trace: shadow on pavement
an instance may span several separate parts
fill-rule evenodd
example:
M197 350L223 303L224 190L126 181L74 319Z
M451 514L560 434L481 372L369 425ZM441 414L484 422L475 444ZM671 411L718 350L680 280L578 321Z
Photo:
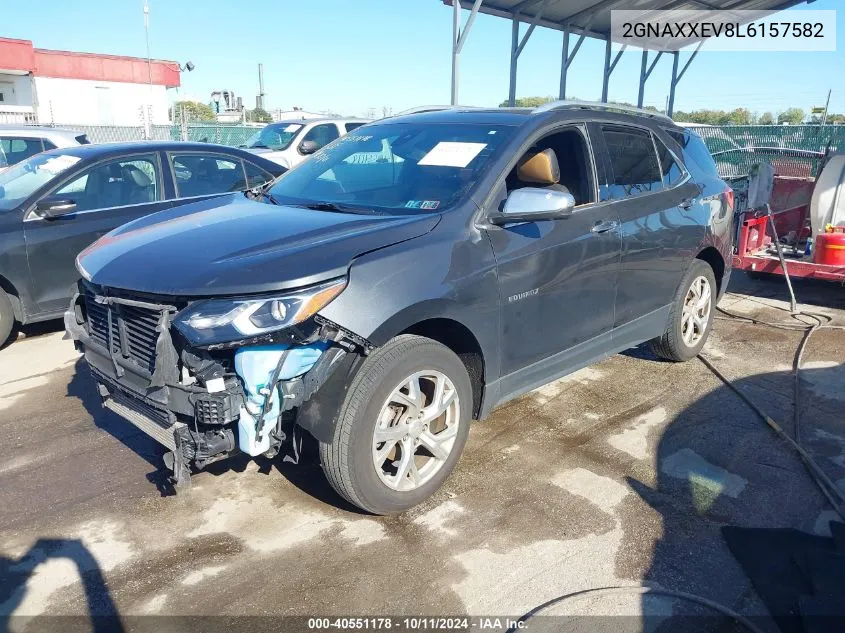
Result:
M645 583L699 595L753 618L754 623L765 630L776 630L760 606L759 596L782 632L797 633L812 630L799 617L801 600L822 589L813 583L807 567L788 553L765 547L756 562L743 555L741 563L733 557L724 536L736 534L736 528L766 528L761 533L794 532L799 540L820 539L789 528L809 526L822 509L830 508L808 475L798 455L725 385L701 398L677 416L661 437L657 453L657 479L654 487L628 477L629 486L660 515L664 535L655 543L650 567L644 576ZM802 370L802 436L818 438L814 428L845 438L845 423L833 413L842 409L843 400L821 396L814 386L842 384L844 366ZM758 374L734 383L791 435L792 373L786 371ZM842 449L833 441L826 446L813 440L810 452L834 481L845 476L845 470L826 457ZM767 559L786 556L786 563L777 579L766 574ZM813 631L831 630L833 613L821 613L810 625ZM713 623L714 610L696 610L701 625ZM681 628L660 626L660 630L691 630L696 621L680 618ZM769 591L773 583L793 587L793 594ZM668 612L676 616L682 607L674 599ZM845 593L837 598L845 605ZM756 592L748 589L748 578Z
M36 575L36 569L43 563L59 560L69 560L75 567L75 571L81 581L87 603L90 622L86 622L95 633L111 633L124 631L117 608L113 600L102 572L94 557L80 540L40 538L19 560L0 556L0 630L8 631L18 627L11 626L17 618L24 625L29 616L12 614L24 602L27 592L27 582ZM47 626L36 621L32 624L34 629L41 630L52 628L56 625ZM48 613L34 618L52 618Z
M823 538L797 532L796 527L807 528L828 504L807 473L797 454L724 384L695 401L675 417L660 437L654 464L656 479L645 481L626 476L627 485L654 513L655 533L659 534L642 575L642 582L619 580L626 588L617 592L588 589L563 595L536 606L523 616L528 630L548 632L687 633L699 631L755 631L695 599L699 598L745 616L758 631L791 633L843 631L843 621L829 614L812 619L813 629L800 620L799 604L820 590L801 561L788 559L786 569L794 578L771 578L736 560L722 533L730 526L792 532L813 539ZM845 365L803 370L804 435L805 445L833 480L845 478L845 468L830 458L845 453L845 422L840 414L845 396ZM782 425L792 419L792 373L788 371L759 374L737 381L735 385ZM621 514L622 530L634 535L642 524L643 508L638 504L636 511ZM764 585L773 582L801 589L783 600L781 591L773 601ZM629 354L638 358L649 355L647 349L635 348ZM692 599L668 596L662 591L687 593ZM839 394L825 391L828 385L840 384ZM764 561L781 553L769 550L762 556ZM654 594L637 595L645 587L657 590ZM593 615L589 614L631 613L632 609L640 615ZM832 538L821 549L835 550ZM835 601L845 605L845 590ZM830 583L822 591L831 591Z

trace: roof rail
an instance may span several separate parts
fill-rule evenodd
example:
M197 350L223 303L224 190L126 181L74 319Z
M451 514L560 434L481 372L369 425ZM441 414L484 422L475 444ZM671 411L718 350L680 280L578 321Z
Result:
M647 117L669 122L673 122L671 118L659 112L654 112L627 105L599 102L568 100L559 100L546 103L535 108L532 112L536 114L551 111L570 109L578 109L599 110L613 112L622 112L635 115Z
M410 108L391 115L392 116L401 116L419 113L447 110L459 107L460 106L446 105L426 105L424 106L419 106Z

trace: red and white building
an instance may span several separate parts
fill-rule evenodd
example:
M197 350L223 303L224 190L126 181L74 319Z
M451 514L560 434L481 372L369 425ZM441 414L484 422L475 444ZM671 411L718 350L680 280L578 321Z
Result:
M60 51L35 48L30 40L0 38L0 123L34 122L44 124L89 125L139 125L144 122L142 112L149 112L151 124L167 124L169 103L168 89L180 86L180 70L177 62L88 53Z

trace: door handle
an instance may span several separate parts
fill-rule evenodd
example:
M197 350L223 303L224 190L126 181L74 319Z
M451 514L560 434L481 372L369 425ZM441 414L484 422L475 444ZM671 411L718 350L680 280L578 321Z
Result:
M604 221L599 221L591 228L591 232L597 234L601 234L612 230L616 228L619 224L619 222L614 220L606 220Z
M684 198L678 205L679 208L683 210L687 210L691 208L696 202L696 198Z

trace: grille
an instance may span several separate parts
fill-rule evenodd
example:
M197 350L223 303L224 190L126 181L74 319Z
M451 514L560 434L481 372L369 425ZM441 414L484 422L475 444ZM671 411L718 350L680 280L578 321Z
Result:
M167 412L149 405L141 400L123 392L118 388L111 391L111 396L113 400L127 409L131 410L155 422L164 428L168 428L172 425Z
M125 305L108 305L96 303L93 293L85 292L85 303L88 320L90 337L105 349L109 349L108 319L110 310L112 319L112 347L110 352L122 355L150 373L154 370L156 341L158 336L157 327L160 313L156 310ZM124 349L121 348L120 325L122 321L126 336Z

